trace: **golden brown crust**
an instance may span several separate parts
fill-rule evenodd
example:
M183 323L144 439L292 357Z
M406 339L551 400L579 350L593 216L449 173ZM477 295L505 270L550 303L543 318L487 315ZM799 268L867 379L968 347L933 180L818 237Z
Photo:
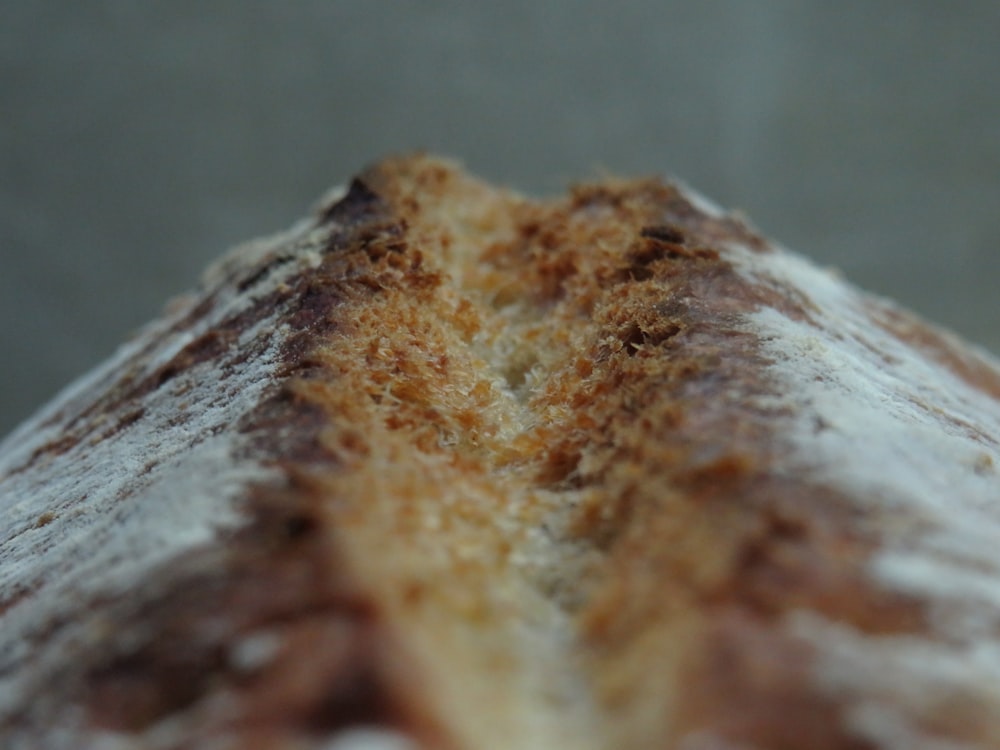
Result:
M245 483L236 499L244 521L148 573L128 607L103 592L83 603L116 619L79 659L34 683L37 705L17 704L0 717L0 731L30 744L54 711L77 710L73 732L114 731L142 746L187 747L211 739L242 747L320 747L354 726L380 726L427 748L579 747L790 750L925 747L954 738L975 747L1000 746L989 685L954 722L944 711L959 691L919 699L864 681L827 678L831 659L871 652L904 680L908 645L942 642L934 601L911 575L902 586L894 544L937 523L927 507L904 498L915 468L900 459L904 479L870 489L864 467L841 466L845 482L829 475L846 430L821 400L848 387L845 375L800 368L779 346L838 352L873 380L912 355L916 374L891 382L900 403L870 407L970 438L976 447L967 488L971 503L996 486L991 458L1000 440L992 412L1000 377L994 364L906 315L796 266L737 219L710 211L683 190L654 179L582 185L563 198L534 201L482 184L444 161L413 157L388 161L363 174L293 237L222 263L202 293L139 345L112 382L58 408L39 423L44 436L1 465L0 486L15 487L75 459L88 441L124 441L164 411L159 434L239 433L230 455L272 473ZM203 427L180 403L214 404L194 383L255 370L262 387L232 421ZM929 402L938 379L970 388L958 401L987 405L976 424L948 398ZM0 605L17 614L49 585L41 579ZM894 451L893 430L873 418L871 447ZM898 352L878 344L865 326L887 332ZM26 631L42 651L52 636L44 631Z

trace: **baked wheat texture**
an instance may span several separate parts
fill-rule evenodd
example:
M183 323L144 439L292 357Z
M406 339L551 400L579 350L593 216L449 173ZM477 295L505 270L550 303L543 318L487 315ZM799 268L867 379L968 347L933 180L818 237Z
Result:
M479 182L448 162L412 156L371 168L287 233L239 248L207 272L201 285L6 440L0 449L0 744L3 748L445 750L676 748L680 750L954 750L1000 746L1000 366L971 347L789 253L685 189L653 179L582 184L564 197L535 201Z

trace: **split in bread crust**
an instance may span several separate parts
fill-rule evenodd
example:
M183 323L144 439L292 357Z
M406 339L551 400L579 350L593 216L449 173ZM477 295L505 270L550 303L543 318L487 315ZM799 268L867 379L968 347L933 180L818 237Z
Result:
M448 162L411 156L371 169L288 234L239 249L207 274L202 287L4 444L0 457L0 733L16 747L465 748L678 748L683 750L1000 747L999 538L1000 370L990 358L781 249L684 189L652 179L583 185L561 198L536 201L479 182Z

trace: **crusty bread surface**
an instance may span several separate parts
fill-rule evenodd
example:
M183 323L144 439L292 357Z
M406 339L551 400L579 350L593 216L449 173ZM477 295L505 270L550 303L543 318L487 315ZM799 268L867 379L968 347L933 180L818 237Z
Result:
M675 748L679 750L952 750L1000 747L1000 366L988 355L789 252L683 187L656 179L602 180L541 201L487 185L446 161L418 156L387 160L365 172L286 233L237 248L98 370L78 381L0 445L0 748L442 750Z

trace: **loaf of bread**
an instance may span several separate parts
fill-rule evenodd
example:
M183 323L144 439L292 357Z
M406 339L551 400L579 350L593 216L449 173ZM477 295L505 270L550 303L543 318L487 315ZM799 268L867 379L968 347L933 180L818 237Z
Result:
M238 248L102 366L69 388L0 446L0 747L16 750L553 750L969 750L1000 745L1000 364L971 346L784 250L683 187L652 179L581 184L564 197L536 201L481 183L446 161L411 156L387 161L362 174L287 233Z

